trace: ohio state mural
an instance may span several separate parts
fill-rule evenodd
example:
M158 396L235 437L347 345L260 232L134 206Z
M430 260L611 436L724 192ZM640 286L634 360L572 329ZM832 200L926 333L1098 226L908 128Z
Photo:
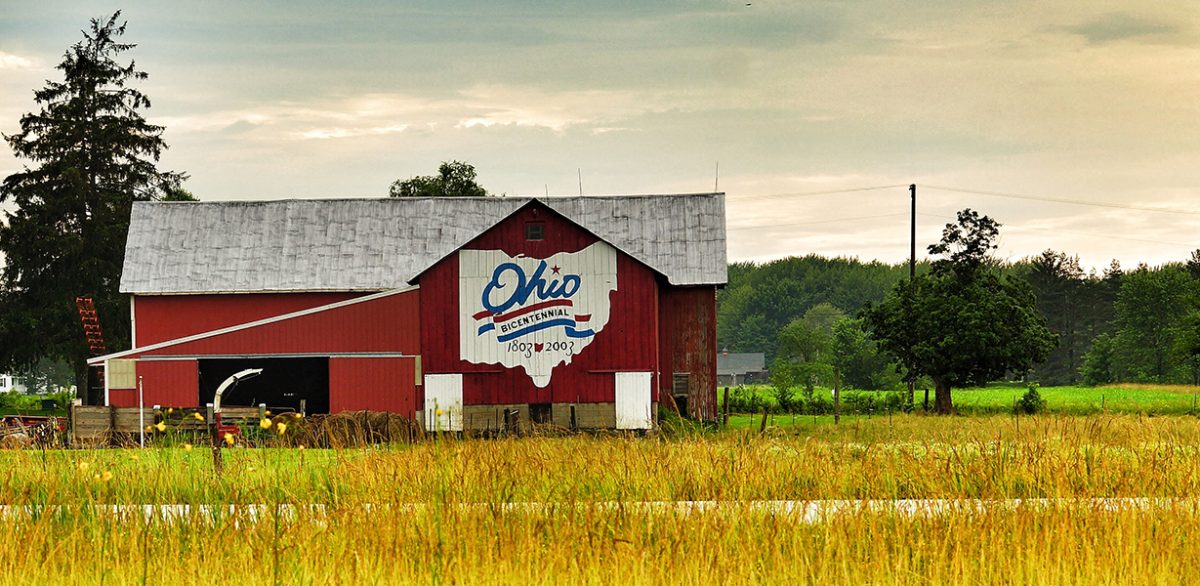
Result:
M477 364L498 364L508 368L522 367L538 388L548 386L556 366L567 364L587 347L609 322L610 294L618 289L616 250L605 242L597 242L576 253L559 253L544 259L509 256L500 250L460 250L459 255L459 275L460 348L462 360Z

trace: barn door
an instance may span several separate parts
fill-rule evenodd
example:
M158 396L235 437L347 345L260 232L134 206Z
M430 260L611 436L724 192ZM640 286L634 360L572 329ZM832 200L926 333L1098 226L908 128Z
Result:
M424 377L425 389L425 423L427 431L462 431L463 427L462 412L463 395L462 384L462 374L429 374Z
M615 401L616 415L615 424L617 429L650 429L653 424L651 393L651 372L620 372L615 374Z

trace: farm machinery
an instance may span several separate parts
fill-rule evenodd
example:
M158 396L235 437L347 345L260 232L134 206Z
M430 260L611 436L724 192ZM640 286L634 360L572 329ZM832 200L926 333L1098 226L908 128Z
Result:
M55 444L60 434L66 430L66 421L58 417L18 415L0 416L0 448L16 448L36 446L47 446Z

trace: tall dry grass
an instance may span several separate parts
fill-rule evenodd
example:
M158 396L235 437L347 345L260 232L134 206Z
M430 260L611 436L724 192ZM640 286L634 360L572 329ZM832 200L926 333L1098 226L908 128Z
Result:
M115 522L108 518L48 517L32 521L0 520L0 583L311 584L743 584L1185 584L1200 581L1200 543L1194 537L1200 529L1194 510L1175 514L1095 511L1081 506L1050 510L992 510L917 517L862 513L839 516L826 523L804 524L793 518L739 510L683 515L627 510L563 510L507 513L475 508L437 507L416 513L345 508L320 517L236 523L231 517L171 523Z
M215 476L207 450L176 446L138 450L0 452L0 504L11 506L0 518L0 583L30 583L30 575L55 583L185 583L731 583L1134 584L1195 583L1200 577L1199 515L1192 500L1200 496L1200 423L1196 419L1135 417L941 418L908 416L855 422L804 436L781 433L682 434L674 437L579 436L484 440L450 439L343 450L225 449L225 475ZM937 498L1148 497L1185 498L1176 508L1105 510L1080 502L1041 507L986 507L912 515L857 509L813 524L800 517L739 507L757 500ZM253 520L235 514L193 511L171 521L118 518L89 506L104 503L259 503L269 505L264 517ZM735 503L717 510L684 514L671 509L613 505L617 502L711 500ZM278 518L269 513L275 504L325 504L320 514L299 507ZM533 507L499 505L531 502L552 504Z

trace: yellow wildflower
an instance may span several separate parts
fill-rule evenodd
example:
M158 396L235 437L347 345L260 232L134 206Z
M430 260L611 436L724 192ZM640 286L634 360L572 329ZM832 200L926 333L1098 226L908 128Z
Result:
M276 428L279 435L283 435L286 431L287 427L288 427L286 423L282 422L281 422L276 425Z
M441 416L443 415L443 410L441 409L437 409L436 411L436 415L440 417Z
M270 416L271 414L272 413L268 410L266 410L264 411L265 415Z
M270 429L272 425L272 420L264 418L260 419L259 427L265 430Z
M305 445L303 444L299 444L298 447L298 449L302 451L305 450Z
M293 412L292 415L294 419L299 419L303 418L303 414L302 414L298 412Z
M234 445L235 441L235 437L232 433L226 432L224 435L224 440L226 444L230 446Z
M104 470L99 477L101 481L106 482L110 481L113 477L113 475L109 470Z
M189 443L184 443L182 448L186 451L191 451L193 447L193 445Z
M198 412L194 412L193 415L196 420L203 422L205 419L203 415L202 415Z
M90 462L82 461L77 464L77 466L80 472L86 472L90 466Z
M173 413L173 408L168 408L167 410L167 414L169 415Z
M165 422L161 421L154 425L155 430L156 428L158 432L163 432L166 430L166 426Z

